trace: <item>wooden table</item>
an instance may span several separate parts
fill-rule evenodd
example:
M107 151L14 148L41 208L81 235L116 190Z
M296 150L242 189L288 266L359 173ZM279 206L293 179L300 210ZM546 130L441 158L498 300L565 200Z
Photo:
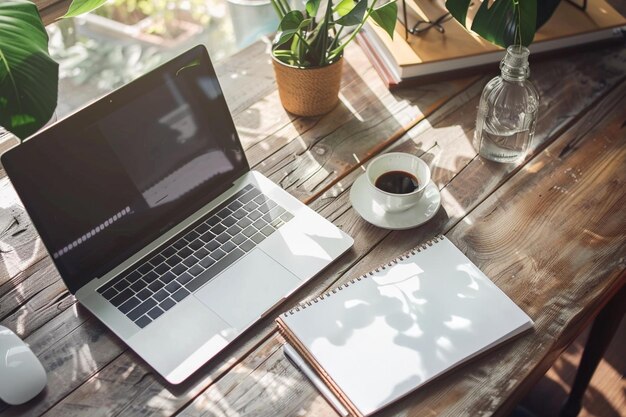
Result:
M471 416L506 415L626 281L626 49L620 45L531 64L533 79L542 97L538 125L529 159L519 166L500 165L479 158L471 145L478 100L485 82L495 74L448 81L389 93L357 45L347 48L340 106L322 118L297 118L286 113L280 105L265 44L259 43L219 65L219 74L250 164L354 237L355 247L278 308L276 314L367 271L439 233L445 234L535 321L535 330L448 374L385 410L381 415L438 416ZM263 320L181 386L170 386L69 295L3 172L0 191L2 269L0 273L0 321L26 340L48 370L48 390L23 407L5 407L0 416L42 415L53 416L171 415L194 416L330 416L337 415L306 379L285 359L280 348L283 342L271 318ZM370 157L392 150L415 153L428 162L442 195L442 208L431 222L412 230L392 233L364 222L350 206L348 191Z

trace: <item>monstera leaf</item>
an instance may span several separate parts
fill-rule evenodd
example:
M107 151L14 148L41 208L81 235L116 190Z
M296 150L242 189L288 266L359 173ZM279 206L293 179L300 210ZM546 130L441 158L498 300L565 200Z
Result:
M0 125L20 138L24 138L35 132L50 119L56 107L57 98L58 64L50 58L48 51L48 37L40 18L36 7L32 2L24 0L5 0L0 3Z
M537 2L537 26L536 24L537 29L541 28L549 19L555 11L561 0L541 0Z
M487 0L483 0L474 18L471 29L485 39L497 45L504 47L514 44L521 44L527 46L533 41L536 30L548 20L554 12L561 0L496 0L491 3ZM446 0L446 7L455 19L465 26L467 14L472 0Z
M489 2L485 1L482 2L474 18L471 29L487 40L495 44L505 47L515 44L520 44L526 46L530 45L533 40L536 28L536 12L537 0L496 0L491 7L488 6Z

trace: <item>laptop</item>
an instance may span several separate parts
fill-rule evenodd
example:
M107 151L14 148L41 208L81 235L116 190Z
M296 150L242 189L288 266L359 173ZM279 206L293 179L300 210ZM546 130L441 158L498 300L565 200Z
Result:
M171 384L180 383L281 302L352 246L353 239L261 174L250 169L206 49L200 45L42 131L1 156L2 163L67 288L80 302Z

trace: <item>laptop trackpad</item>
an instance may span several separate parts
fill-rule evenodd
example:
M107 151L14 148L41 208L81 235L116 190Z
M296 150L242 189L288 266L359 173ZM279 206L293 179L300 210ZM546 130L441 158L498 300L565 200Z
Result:
M229 324L239 330L243 330L260 317L264 312L301 283L297 277L256 247L246 256L214 279L194 294L201 301Z

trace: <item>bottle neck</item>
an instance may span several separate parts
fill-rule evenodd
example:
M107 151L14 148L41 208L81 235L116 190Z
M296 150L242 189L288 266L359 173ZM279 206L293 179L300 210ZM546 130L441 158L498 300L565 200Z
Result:
M519 82L524 81L529 78L530 72L528 67L524 68L509 68L502 66L501 69L501 76L504 80L514 82Z
M526 47L518 45L508 46L506 54L500 64L501 75L504 80L514 82L524 81L529 77L530 73L528 61L529 51Z

